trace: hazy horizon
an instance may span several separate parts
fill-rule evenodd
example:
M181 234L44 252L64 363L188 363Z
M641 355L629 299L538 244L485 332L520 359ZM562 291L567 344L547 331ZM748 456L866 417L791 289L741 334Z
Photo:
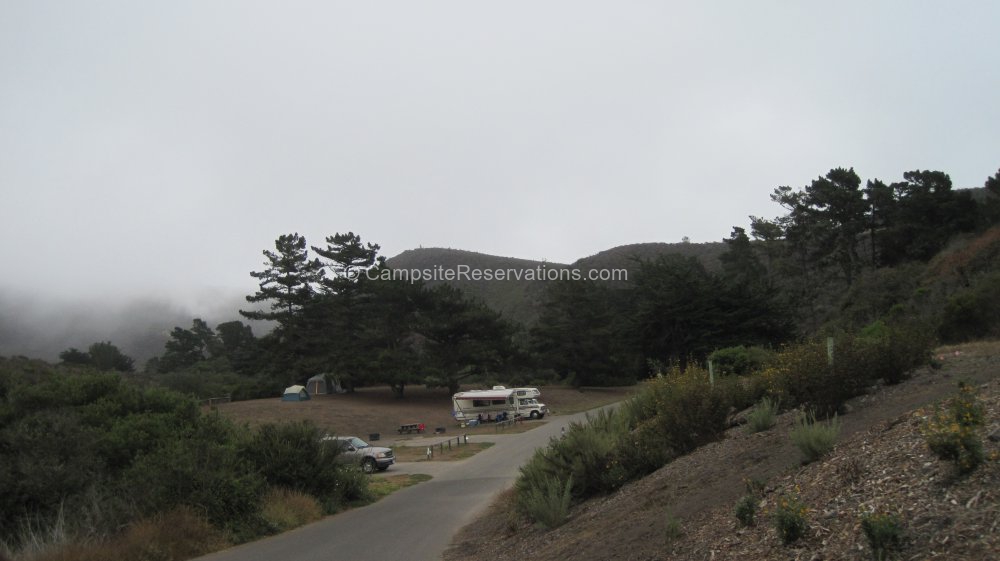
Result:
M495 255L564 263L621 245L646 242L719 241L754 215L772 217L781 212L767 197L778 185L801 187L835 167L854 167L863 180L899 181L906 170L933 169L950 173L956 187L978 187L1000 167L999 50L994 39L1000 4L983 1L934 3L848 1L822 5L780 2L636 3L617 5L591 1L476 3L449 1L360 3L331 0L139 3L114 0L97 4L38 1L0 3L0 264L0 292L16 302L0 310L0 320L59 302L114 304L144 300L195 312L201 303L247 294L257 287L250 275L279 235L298 231L314 246L336 232L353 231L391 257L413 247L453 247Z

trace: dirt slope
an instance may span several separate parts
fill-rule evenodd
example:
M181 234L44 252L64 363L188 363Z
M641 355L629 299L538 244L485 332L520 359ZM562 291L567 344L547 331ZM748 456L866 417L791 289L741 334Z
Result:
M850 412L843 417L840 443L826 460L800 467L799 454L787 438L795 414L784 414L773 429L753 436L734 428L723 438L610 495L576 506L567 524L550 532L512 522L505 516L487 516L462 531L445 557L449 561L472 558L498 561L530 558L577 561L678 559L735 560L796 559L867 559L871 556L859 527L859 513L875 508L901 511L909 540L902 559L994 559L1000 550L1000 461L989 461L970 477L956 480L951 466L932 457L919 433L921 414L917 408L955 394L958 379L981 385L980 397L988 406L986 435L1000 433L1000 343L941 348L944 366L941 370L922 369L909 381L853 400ZM732 509L745 490L745 477L768 481L764 508L798 486L801 499L810 507L811 528L806 539L791 547L782 546L767 517L750 529L739 528ZM668 533L671 517L680 520L682 536L673 538ZM986 454L997 454L1000 444L986 440Z

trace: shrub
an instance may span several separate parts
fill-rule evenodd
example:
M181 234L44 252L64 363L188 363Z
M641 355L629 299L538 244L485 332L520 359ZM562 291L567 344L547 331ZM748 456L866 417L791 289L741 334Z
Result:
M627 450L625 443L628 433L624 420L619 413L602 410L595 415L587 417L587 424L573 423L562 438L551 442L548 448L540 449L522 468L517 484L518 493L522 494L546 488L553 477L561 481L572 480L572 494L577 497L584 498L615 490L636 474L636 467L623 460L620 454Z
M714 372L720 375L747 375L760 370L772 357L773 353L765 348L753 346L747 347L741 345L719 349L710 354L708 358L712 361Z
M310 494L320 500L329 513L335 511L337 503L356 499L356 488L341 485L341 479L352 477L347 469L335 459L340 449L322 441L320 431L313 423L305 422L262 425L241 441L240 455L272 486L295 490Z
M337 512L341 505L360 504L367 503L375 499L369 487L370 477L354 466L341 466L337 471L334 496L328 498L324 505L324 509L329 513Z
M856 363L857 367L865 369L871 379L882 379L888 384L896 384L906 379L912 370L922 365L929 364L933 342L933 331L928 326L912 321L904 323L886 324L880 320L864 328L852 347L853 354L846 355L846 359Z
M903 545L903 527L897 515L884 513L871 513L862 516L861 527L872 549L874 560L879 561L885 561Z
M665 526L664 533L665 537L668 542L679 539L683 534L682 525L680 519L668 511L665 515Z
M670 458L683 455L702 445L717 439L728 426L728 415L738 393L740 384L738 380L717 381L714 385L710 383L708 373L703 369L691 366L684 372L675 367L649 385L643 412L639 415L649 420L651 425L650 429L661 441Z
M808 509L795 494L780 497L774 512L774 524L779 536L784 544L791 544L804 536L809 527L807 517Z
M272 531L278 533L300 526L319 519L323 516L323 509L316 499L309 495L294 490L279 488L272 488L264 497L261 515Z
M752 434L766 430L775 425L778 409L778 401L766 397L747 415L747 431Z
M614 412L602 411L588 418L585 424L573 423L562 439L553 440L547 448L538 450L522 468L515 487L520 497L546 489L552 477L562 481L571 480L573 496L581 499L615 490L631 479L652 472L671 459L717 438L728 426L727 419L730 408L745 399L746 393L738 379L721 380L712 385L705 369L691 368L683 372L676 368L650 382L645 389Z
M922 430L929 449L941 459L953 461L960 474L973 472L986 458L978 428L984 423L984 411L982 405L978 403L974 389L962 384L958 395L949 400L947 408L936 407L933 414L925 422Z
M789 405L799 405L808 407L823 416L831 415L837 412L846 400L862 391L867 381L867 377L864 383L849 376L853 371L846 374L836 372L830 363L825 342L816 341L799 344L785 349L775 357L774 372L768 372L780 392L787 398Z
M749 526L754 523L758 507L758 499L753 495L749 494L743 496L737 503L734 512L737 519L743 526Z
M945 342L959 342L993 336L1000 334L1000 286L1000 273L992 273L977 280L974 285L955 294L949 298L943 312L939 332Z
M905 379L913 369L928 362L933 341L931 332L927 327L917 323L887 325L879 321L865 329L860 337L844 335L835 338L831 362L826 341L812 341L784 348L760 374L767 382L768 394L782 399L785 404L807 406L821 416L829 416L839 412L846 400L865 392L867 388L881 378L891 385Z
M265 489L265 481L260 474L250 471L233 446L235 427L221 418L206 416L183 438L167 441L154 450L139 457L123 475L122 491L133 499L140 512L149 515L187 505L203 513L216 526L242 532L254 525L259 511L260 499Z
M812 412L802 416L791 432L791 438L793 442L803 455L806 462L811 462L819 459L833 448L840 430L839 421L834 417L824 422L816 420Z
M551 529L562 525L567 519L572 496L573 479L568 479L564 482L555 477L550 477L544 479L538 486L530 488L526 492L518 494L518 504L520 509L532 520L541 524L546 528Z

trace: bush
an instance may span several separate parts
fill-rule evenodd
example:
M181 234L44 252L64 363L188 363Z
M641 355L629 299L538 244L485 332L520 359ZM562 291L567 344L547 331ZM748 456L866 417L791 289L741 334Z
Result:
M955 294L949 298L943 312L939 332L945 342L954 343L1000 335L1000 273L995 273L979 278L974 285Z
M791 438L793 442L803 455L806 462L811 462L819 459L833 448L840 431L839 421L835 417L824 422L817 422L813 414L809 413L802 416L791 432Z
M747 415L747 431L752 434L766 430L775 425L778 409L778 401L766 397Z
M243 532L255 526L262 496L265 489L265 480L260 474L250 470L245 461L240 458L233 443L236 439L235 427L221 418L206 416L183 438L167 441L153 451L139 457L124 474L121 486L123 493L131 497L141 512L149 515L187 505L201 512L217 527Z
M809 527L807 518L808 508L800 501L796 495L792 495L779 498L774 514L773 522L779 536L784 544L791 544L805 535Z
M741 345L719 349L710 354L708 358L712 363L714 372L719 375L747 375L760 370L772 359L774 353L767 349L755 346L747 347Z
M324 509L329 513L336 512L342 505L363 504L373 501L374 497L369 487L370 477L354 466L343 466L338 469L335 488L335 495L324 504Z
M896 384L908 378L911 371L916 368L930 363L931 351L934 341L932 329L920 323L911 321L904 323L886 324L880 320L863 329L853 348L854 354L844 357L868 371L870 379L882 379L888 384Z
M620 455L626 448L624 444L628 431L621 414L603 410L593 416L589 416L586 424L572 423L563 438L551 441L549 448L540 449L521 469L517 485L519 495L538 491L546 488L552 478L562 481L573 481L572 493L574 497L585 498L615 490L635 475L635 468L622 461Z
M682 455L718 438L728 426L728 418L730 409L742 394L740 382L734 379L717 381L714 385L710 383L707 371L697 367L690 367L684 372L675 367L649 385L643 398L634 402L628 411L631 418L648 421L650 425L648 433L659 441L670 459Z
M776 356L772 371L766 373L773 379L777 390L786 398L789 405L799 405L808 407L824 417L838 412L846 400L862 392L868 381L867 374L861 380L856 377L858 371L853 369L837 372L828 357L826 341L813 341L786 348ZM834 361L838 364L846 361ZM843 350L843 345L836 347Z
M973 472L986 458L981 437L978 430L984 421L984 409L977 399L974 389L969 386L962 384L957 396L949 400L947 408L936 407L934 413L925 422L922 430L929 449L941 459L953 461L960 474Z
M522 467L515 488L521 498L546 489L551 478L573 482L572 496L582 499L615 490L631 479L654 471L670 460L717 438L728 426L728 414L734 403L743 403L746 393L738 379L721 380L712 386L706 371L697 367L683 372L675 368L662 377L655 379L642 391L614 412L602 411L588 419L585 424L572 424L563 438L553 440L547 448L541 449Z
M754 495L750 494L743 496L737 503L733 513L742 526L749 526L754 523L758 507L758 500Z
M904 380L914 368L928 363L933 339L930 330L925 326L915 323L888 325L877 322L865 328L861 337L843 335L834 339L832 362L826 341L814 341L788 347L777 354L772 363L760 373L767 381L769 395L782 398L786 404L807 406L821 416L829 416L839 412L845 402L852 397L862 394L870 386L880 379L892 384Z
M874 560L879 561L885 561L902 547L903 539L903 528L899 519L895 514L877 513L871 513L863 516L861 522L861 527L872 549Z
M310 494L319 499L329 513L337 510L339 503L355 500L356 488L343 485L341 480L350 477L348 469L337 461L338 448L322 441L322 432L309 421L291 423L262 425L242 440L239 453L271 486L285 488Z
M316 499L309 495L294 490L278 488L273 488L264 496L261 516L273 532L278 533L295 528L322 518L323 514L323 509Z
M542 480L540 484L529 489L525 492L518 495L518 506L527 517L541 524L546 528L551 529L562 525L567 519L572 497L571 491L573 486L572 479L568 479L564 482L555 477L550 477Z
M0 539L17 541L18 527L28 519L44 527L52 524L57 511L64 510L70 535L97 535L120 528L137 514L149 515L186 504L221 521L237 511L252 514L256 500L252 483L246 495L245 469L232 456L233 426L224 420L202 416L195 402L187 397L162 389L142 389L126 382L119 374L95 373L82 370L67 371L37 361L0 360L0 449ZM195 492L193 496L177 496L183 490Z

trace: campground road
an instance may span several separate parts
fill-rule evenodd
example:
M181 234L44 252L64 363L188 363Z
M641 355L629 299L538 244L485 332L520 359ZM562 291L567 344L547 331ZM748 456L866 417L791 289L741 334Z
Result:
M537 448L544 446L569 423L584 418L582 413L564 417L555 417L545 424L527 432L498 439L495 445L464 461L450 462L448 467L436 466L434 479L399 491L371 505L342 513L280 535L245 544L202 557L197 561L437 561L459 529L470 522L486 508L495 494L512 484L520 467Z

